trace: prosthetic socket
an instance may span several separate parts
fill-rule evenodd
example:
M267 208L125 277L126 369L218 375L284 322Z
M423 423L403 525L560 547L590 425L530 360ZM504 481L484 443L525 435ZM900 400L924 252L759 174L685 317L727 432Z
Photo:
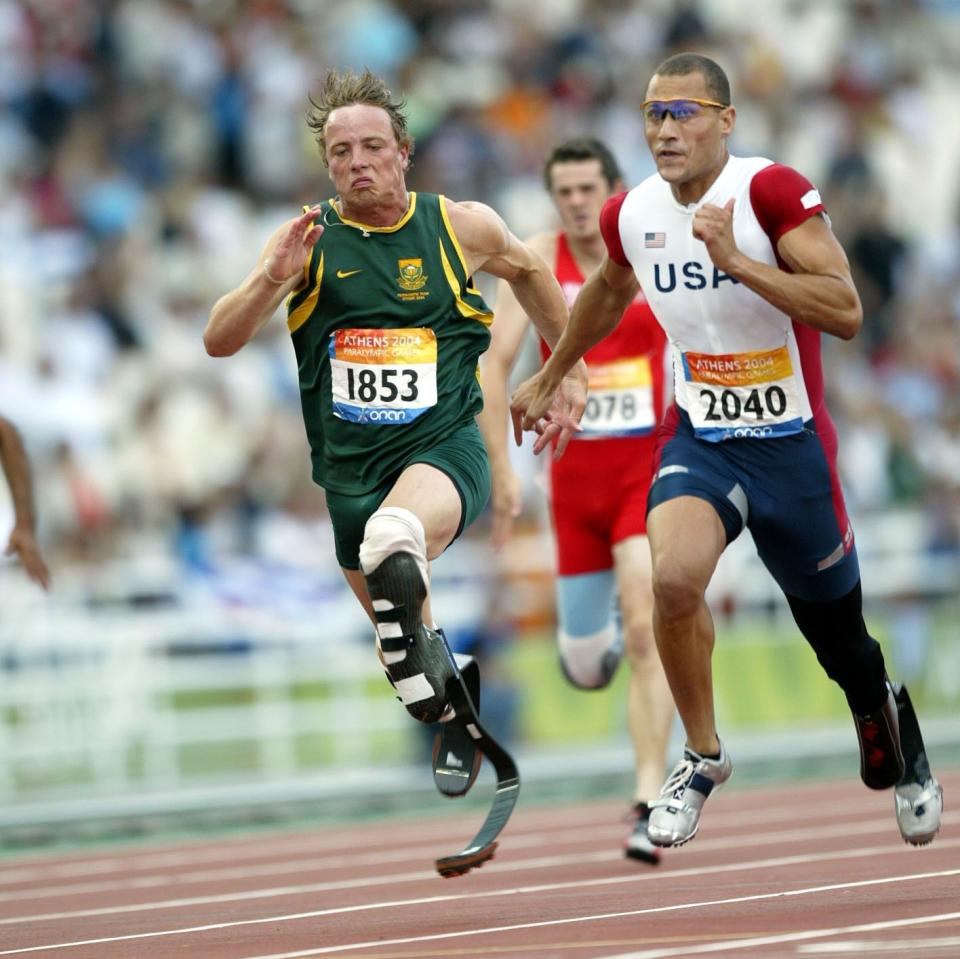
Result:
M450 711L446 692L446 683L457 671L450 651L442 634L422 623L422 607L427 594L428 581L425 536L421 522L411 511L386 506L374 513L366 523L364 540L360 548L360 562L375 612L378 646L388 677L401 701L414 718L427 724L449 718Z

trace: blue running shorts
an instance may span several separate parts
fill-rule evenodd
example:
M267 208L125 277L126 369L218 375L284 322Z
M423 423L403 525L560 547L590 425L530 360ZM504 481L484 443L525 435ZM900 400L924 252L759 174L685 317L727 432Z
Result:
M686 494L706 500L715 508L724 525L729 545L745 527L750 530L761 560L785 593L810 602L826 602L842 597L852 590L860 578L858 560L836 469L836 431L825 408L805 424L802 432L774 439L733 439L715 443L696 439L687 413L674 404L667 412L659 432L653 482L648 498L647 513L659 504Z

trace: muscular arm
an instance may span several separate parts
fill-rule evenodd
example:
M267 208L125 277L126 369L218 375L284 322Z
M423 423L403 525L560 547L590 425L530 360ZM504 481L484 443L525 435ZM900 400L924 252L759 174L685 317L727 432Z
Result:
M275 231L262 250L256 265L240 285L219 299L212 309L203 337L205 347L210 356L228 356L235 353L254 337L274 314L286 296L300 286L304 267L316 242L322 234L324 228L312 225L319 208L312 208L300 216L287 222ZM281 282L273 282L266 276L265 265L274 281Z
M447 203L450 220L463 250L469 276L480 270L506 281L518 304L551 349L557 344L568 319L568 311L559 284L542 255L512 234L498 214L483 203Z
M707 204L696 213L693 227L695 236L704 241L715 265L729 275L735 278L793 319L826 333L848 340L855 336L862 324L862 308L843 249L822 217L815 215L782 235L777 244L777 253L794 272L790 273L746 256L735 245L732 228L732 200L723 208Z
M627 306L636 295L639 285L631 268L620 266L606 255L599 268L589 277L580 292L574 305L570 322L550 358L541 371L520 385L511 398L510 405L516 441L519 445L522 430L531 429L549 408L551 398L573 364L583 365L582 355L593 345L615 328Z
M465 258L468 276L480 269L507 282L518 304L551 349L556 347L568 318L567 307L559 284L543 257L512 234L495 211L480 203L452 203L447 205L449 217ZM535 424L540 435L534 446L534 452L539 453L557 437L556 455L561 456L574 431L585 406L587 373L583 360L575 364L571 363L558 379ZM515 419L515 434L519 443L520 431Z
M490 346L481 359L481 381L484 397L484 406L478 420L489 455L495 483L498 477L511 473L506 441L507 409L507 392L509 377L528 327L528 318L506 281L501 280L497 287Z
M571 318L556 348L544 367L544 384L554 384L594 345L610 333L618 324L624 312L640 290L633 269L616 264L606 253L602 263L586 281L578 295L571 312Z
M513 521L521 509L521 485L511 465L508 449L508 386L510 374L529 326L529 320L507 281L500 280L497 287L490 346L481 359L481 383L484 395L484 405L478 419L491 464L492 488L491 499L492 521L491 542L495 548L500 548L507 542L512 532ZM528 245L547 259L551 244L555 249L556 235L551 233L539 235L528 241Z
M11 422L0 416L0 459L9 487L14 506L15 525L8 542L6 554L18 554L29 576L45 588L49 587L49 573L35 539L35 517L29 461L18 432Z

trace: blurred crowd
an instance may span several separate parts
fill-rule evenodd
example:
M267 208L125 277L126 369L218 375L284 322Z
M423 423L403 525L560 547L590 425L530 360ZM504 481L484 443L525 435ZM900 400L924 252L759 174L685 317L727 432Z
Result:
M295 361L283 321L274 323L230 361L207 358L200 337L211 304L245 275L270 231L304 204L328 198L330 185L305 122L309 94L328 68L372 68L406 96L416 146L410 186L493 204L521 237L549 225L551 212L540 182L540 164L558 138L596 134L612 145L631 184L652 173L638 108L648 77L661 58L685 49L717 58L730 75L738 117L733 153L768 156L796 166L820 187L855 271L867 315L863 332L853 343L825 342L829 402L842 434L843 476L853 514L914 502L930 512L937 546L957 548L960 487L960 125L952 120L960 71L960 4L943 0L537 0L128 0L0 0L0 410L20 427L34 462L41 529L53 566L128 556L150 549L167 550L191 570L211 570L224 550L333 565L321 492L312 486L298 403Z

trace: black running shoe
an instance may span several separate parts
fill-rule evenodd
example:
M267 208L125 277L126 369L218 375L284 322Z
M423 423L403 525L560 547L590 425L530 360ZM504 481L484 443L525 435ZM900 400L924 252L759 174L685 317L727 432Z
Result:
M904 775L905 767L900 742L896 700L892 689L888 689L888 697L881 708L869 714L863 715L853 714L854 721L859 743L861 762L860 774L863 782L869 788L879 790L896 786Z

